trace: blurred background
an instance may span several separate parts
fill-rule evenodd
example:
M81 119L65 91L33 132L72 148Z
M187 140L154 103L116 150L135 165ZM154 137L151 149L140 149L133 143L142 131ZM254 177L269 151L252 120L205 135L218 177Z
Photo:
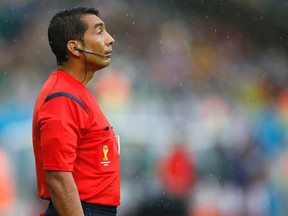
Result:
M149 0L142 1L124 0L49 0L1 0L0 7L0 216L38 216L47 204L37 198L33 150L31 140L31 124L34 101L44 81L56 67L56 61L48 45L47 30L50 19L60 9L77 6L85 6L98 8L108 30L115 39L112 64L107 68L98 72L88 86L95 96L121 139L121 189L122 203L118 216L286 216L288 211L288 87L287 55L288 47L288 3L284 0Z

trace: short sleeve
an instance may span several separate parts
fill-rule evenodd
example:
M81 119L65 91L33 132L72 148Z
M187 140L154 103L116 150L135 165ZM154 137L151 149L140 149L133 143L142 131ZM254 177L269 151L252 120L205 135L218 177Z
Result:
M86 110L75 101L68 97L61 96L45 102L38 112L38 122L40 137L40 144L43 162L43 170L73 171L73 165L76 158L77 145L82 136L88 117Z

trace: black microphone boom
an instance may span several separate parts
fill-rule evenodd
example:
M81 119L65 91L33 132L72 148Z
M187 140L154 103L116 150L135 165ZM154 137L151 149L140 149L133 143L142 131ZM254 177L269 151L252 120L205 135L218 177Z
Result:
M103 58L110 58L110 56L107 56L99 54L89 50L83 50L77 47L74 48L74 49L84 53L92 54Z

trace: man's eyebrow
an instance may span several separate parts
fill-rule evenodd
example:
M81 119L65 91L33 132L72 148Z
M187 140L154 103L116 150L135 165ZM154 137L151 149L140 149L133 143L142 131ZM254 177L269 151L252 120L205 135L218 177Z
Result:
M94 27L94 29L98 28L99 27L104 27L104 23L102 22L98 22L100 23L96 23Z

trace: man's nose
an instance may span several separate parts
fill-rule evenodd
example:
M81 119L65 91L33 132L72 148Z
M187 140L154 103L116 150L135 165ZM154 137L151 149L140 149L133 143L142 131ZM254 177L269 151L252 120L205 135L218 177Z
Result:
M108 39L107 40L109 45L111 45L115 43L115 39L108 33L107 32L108 36Z

